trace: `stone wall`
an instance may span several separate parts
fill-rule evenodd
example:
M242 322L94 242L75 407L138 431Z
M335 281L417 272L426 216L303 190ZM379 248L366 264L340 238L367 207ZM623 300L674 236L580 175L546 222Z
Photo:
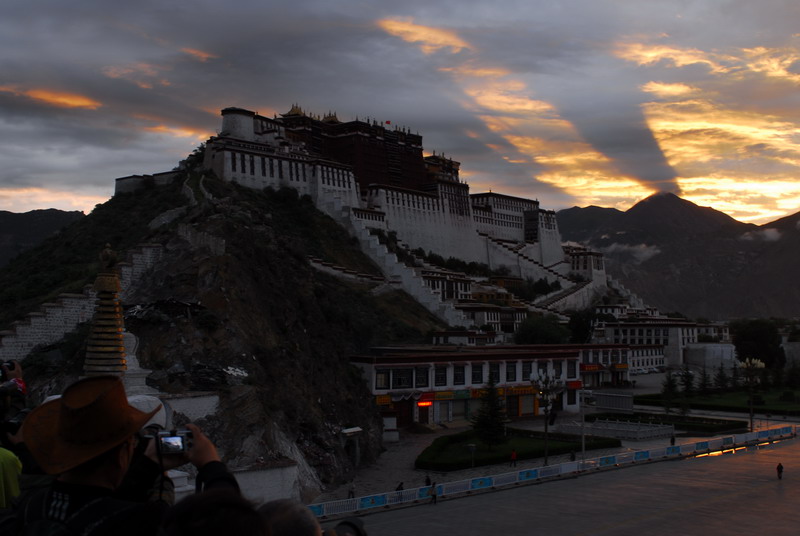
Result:
M10 330L0 332L0 360L23 359L37 346L52 344L59 341L67 334L75 330L79 324L90 321L94 313L96 295L89 284L80 294L60 294L55 302L42 304L39 311L28 314L25 319L14 323ZM143 244L130 253L127 262L118 263L121 287L121 296L123 300L134 282L160 259L162 254L162 246L153 244Z

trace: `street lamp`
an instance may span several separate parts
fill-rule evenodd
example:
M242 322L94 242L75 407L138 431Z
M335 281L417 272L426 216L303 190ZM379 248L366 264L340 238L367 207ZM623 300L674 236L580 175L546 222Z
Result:
M552 403L564 389L565 385L564 381L555 376L555 371L551 369L544 370L539 368L537 375L531 374L530 381L539 398L540 403L543 404L545 419L545 443L544 466L548 466L548 428L550 417Z

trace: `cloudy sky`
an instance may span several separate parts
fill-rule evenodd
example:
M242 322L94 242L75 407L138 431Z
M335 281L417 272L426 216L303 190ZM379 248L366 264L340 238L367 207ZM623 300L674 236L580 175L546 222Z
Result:
M474 192L493 191L539 199L544 208L596 205L623 209L657 191L672 191L698 204L713 207L745 222L764 223L800 210L800 4L795 0L527 0L513 1L433 0L156 1L120 2L41 0L6 0L0 24L0 209L16 212L49 207L87 211L113 194L113 178L168 170L221 126L220 108L239 106L267 115L286 112L295 103L314 115L335 112L341 120L371 118L422 133L426 152L443 153L462 162L462 175Z

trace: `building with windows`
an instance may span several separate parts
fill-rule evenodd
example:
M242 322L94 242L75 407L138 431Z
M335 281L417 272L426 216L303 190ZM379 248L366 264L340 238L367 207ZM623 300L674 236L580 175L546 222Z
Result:
M350 361L362 370L377 403L385 413L396 415L398 428L412 423L435 424L467 419L480 405L480 400L490 376L494 378L509 417L535 416L539 414L539 401L530 382L531 374L538 374L539 370L548 371L563 382L564 389L552 407L557 411L578 412L577 390L581 389L580 370L580 351L574 347L544 346L507 346L501 347L483 346L452 348L439 347L376 348L370 356L353 356Z
M697 323L679 319L663 317L636 317L621 320L617 322L600 322L595 329L593 342L608 344L624 344L633 347L644 347L659 346L663 348L663 362L654 366L680 367L684 362L684 353L689 344L698 343L698 327Z

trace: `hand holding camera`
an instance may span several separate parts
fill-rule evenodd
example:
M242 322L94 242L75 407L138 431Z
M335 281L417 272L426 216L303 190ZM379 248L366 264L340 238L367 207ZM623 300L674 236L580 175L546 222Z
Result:
M3 362L0 366L1 373L0 374L0 378L3 382L18 378L22 378L22 368L19 362L14 360Z

